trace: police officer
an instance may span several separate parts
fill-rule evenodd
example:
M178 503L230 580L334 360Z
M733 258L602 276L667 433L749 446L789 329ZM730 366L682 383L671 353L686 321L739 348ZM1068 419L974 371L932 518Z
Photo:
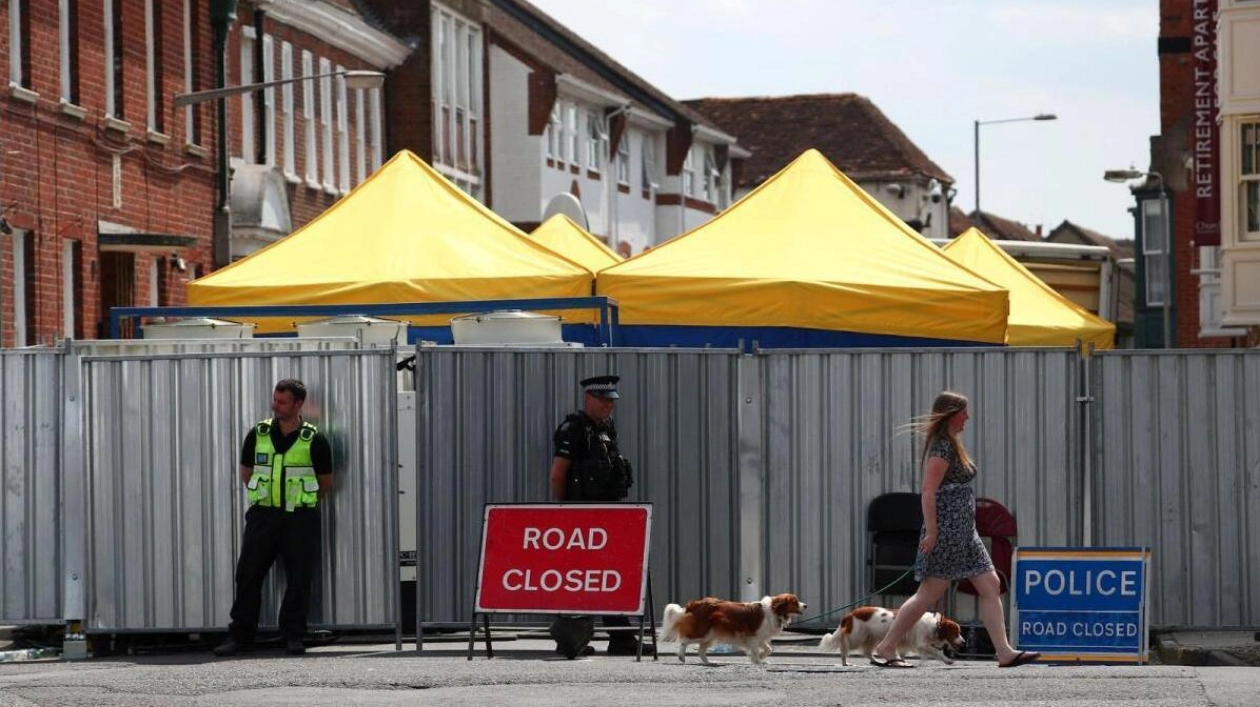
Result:
M284 563L286 588L279 614L279 625L288 655L304 654L303 640L310 600L310 589L321 536L318 502L332 487L332 457L329 443L313 424L302 419L300 413L306 398L305 384L294 378L277 382L272 397L272 418L260 421L248 433L243 443L239 470L241 480L247 486L250 503L235 577L236 593L231 612L230 637L213 651L217 656L228 656L252 649L261 607L262 584L278 556Z
M582 410L568 415L554 434L554 456L550 472L550 485L553 497L558 501L620 501L626 498L633 483L632 467L618 449L616 429L612 417L616 400L620 397L617 391L618 375L605 375L588 378L581 381L584 392ZM557 652L571 659L581 655L593 655L594 649L588 645L593 632L593 621L588 617L559 616L551 627L551 635L557 640ZM639 650L638 640L627 631L610 631L608 650L609 655L636 655ZM604 625L611 628L629 628L630 622L627 616L604 616ZM643 654L652 655L652 648L644 645Z

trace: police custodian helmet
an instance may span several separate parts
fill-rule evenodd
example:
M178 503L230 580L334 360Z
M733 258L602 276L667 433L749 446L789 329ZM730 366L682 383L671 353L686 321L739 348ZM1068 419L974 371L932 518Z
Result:
M603 375L583 379L580 383L583 387L585 393L608 399L617 399L620 397L616 387L620 377L616 375Z

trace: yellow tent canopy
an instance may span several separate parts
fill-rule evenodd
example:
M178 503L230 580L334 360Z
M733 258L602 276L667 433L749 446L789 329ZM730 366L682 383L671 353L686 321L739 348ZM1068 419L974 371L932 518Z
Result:
M583 266L594 273L620 262L624 259L594 236L564 214L556 214L541 224L530 234L531 238L545 246L550 250Z
M634 327L740 327L769 346L785 328L813 330L805 345L894 344L901 340L1004 343L1006 335L1007 291L954 262L846 177L820 153L812 148L716 218L673 240L597 273L597 294L613 297L621 304L622 340L634 344L672 343L666 340L637 339Z
M286 237L233 264L190 283L187 297L191 305L367 304L590 296L593 273L581 266L549 251L440 175L409 150L397 154L350 193L310 223ZM449 322L450 316L426 318L427 323Z
M973 226L942 248L947 256L1008 290L1010 294L1010 312L1008 324L1008 343L1013 346L1074 346L1078 339L1091 343L1098 349L1111 349L1114 344L1115 326L1082 308L1052 289Z

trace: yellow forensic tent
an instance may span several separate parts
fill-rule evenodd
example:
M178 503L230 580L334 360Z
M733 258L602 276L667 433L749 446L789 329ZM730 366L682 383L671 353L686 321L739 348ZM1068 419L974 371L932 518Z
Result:
M190 283L188 297L191 305L367 304L590 296L593 274L581 266L549 251L444 178L409 150L397 154L350 193L310 223L286 237L241 260ZM450 316L425 318L426 323L449 321Z
M1078 339L1092 344L1099 349L1111 349L1114 344L1115 326L1085 310L1052 289L973 226L942 248L948 257L1010 291L1010 312L1008 324L1008 344L1012 346L1074 346Z
M594 236L564 214L556 214L548 219L531 232L530 237L550 250L583 266L594 273L622 261L623 258Z
M629 345L731 345L734 337L768 346L811 346L1005 343L1007 312L1007 291L955 263L851 181L815 149L809 150L719 216L683 235L597 274L597 294L610 296L620 302L621 340Z

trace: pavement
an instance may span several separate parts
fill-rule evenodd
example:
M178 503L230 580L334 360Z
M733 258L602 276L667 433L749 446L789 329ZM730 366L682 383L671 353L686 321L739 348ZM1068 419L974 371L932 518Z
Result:
M1155 653L1161 663L1168 665L1210 666L1226 666L1231 667L1260 666L1260 630L1175 630L1156 634L1154 638Z
M408 642L400 653L391 644L338 642L309 649L305 656L291 657L276 649L218 660L206 648L69 661L52 660L0 663L0 707L100 707L131 706L178 707L285 705L324 707L415 705L632 705L642 707L730 705L814 705L938 707L942 704L1167 707L1254 707L1260 703L1260 668L1155 664L1140 666L1066 666L1032 665L1007 670L990 661L959 661L953 665L915 661L915 670L892 670L873 667L857 654L843 667L837 655L818 650L816 636L786 635L764 665L753 665L740 653L712 655L713 666L699 664L692 651L685 663L678 662L675 644L663 644L659 660L607 656L600 641L594 657L569 661L555 656L552 642L531 632L496 634L493 660L479 641L473 661L467 659L467 636L428 637L420 653ZM1211 636L1219 646L1237 637Z

